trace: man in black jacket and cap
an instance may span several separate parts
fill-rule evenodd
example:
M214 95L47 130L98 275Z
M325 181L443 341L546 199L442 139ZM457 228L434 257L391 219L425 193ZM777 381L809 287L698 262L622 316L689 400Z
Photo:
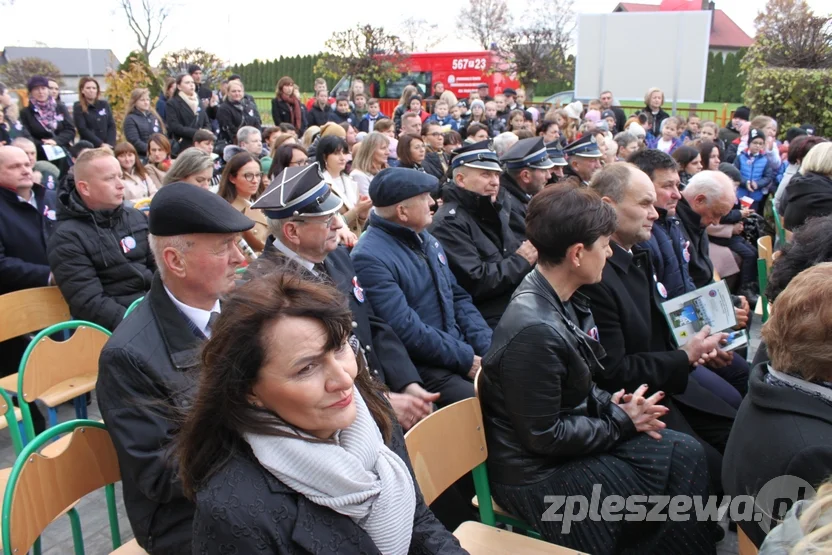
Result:
M574 141L566 146L563 152L567 158L568 164L564 169L564 177L562 181L568 182L576 186L587 186L595 172L601 169L602 165L601 162L602 154L597 144L595 136L590 133Z
M353 317L353 332L358 340L370 373L390 389L388 397L400 423L406 431L432 411L432 404L440 395L424 390L422 379L399 338L387 323L377 316L358 279L347 249L338 245L337 231L345 225L339 214L343 201L332 192L316 163L308 166L287 168L277 175L269 187L251 207L263 210L267 218L271 233L261 256L250 268L250 274L267 273L286 263L298 266L319 277L330 280L348 299Z
M253 227L254 223L220 197L196 186L184 183L174 183L161 188L151 201L149 219L150 243L159 266L148 295L110 337L101 353L96 391L100 410L115 447L121 471L125 504L132 529L140 546L152 555L178 555L191 552L193 504L184 497L179 479L173 441L184 411L190 407L196 388L200 346L211 334L211 327L221 310L220 299L234 287L236 269L245 259L237 244L240 233Z
M537 251L529 242L518 239L509 227L509 212L504 190L501 195L499 177L502 170L498 158L486 140L455 149L451 164L453 182L444 187L442 194L443 205L436 213L429 231L443 246L448 258L448 263L458 282L472 297L475 305L492 329L496 326L506 307L514 290L537 261Z
M57 215L58 223L48 242L48 258L55 280L68 304L73 318L94 322L112 331L121 321L128 306L148 291L156 264L149 248L147 219L140 211L124 205L124 186L120 178L122 171L118 160L107 149L93 149L83 153L74 165L75 187L59 193Z
M527 207L533 196L543 190L550 178L552 170L555 166L554 162L550 159L542 137L534 137L520 140L501 156L501 161L504 165L505 169L500 178L500 186L508 193L510 210L509 227L521 242L526 240L526 226L525 222Z

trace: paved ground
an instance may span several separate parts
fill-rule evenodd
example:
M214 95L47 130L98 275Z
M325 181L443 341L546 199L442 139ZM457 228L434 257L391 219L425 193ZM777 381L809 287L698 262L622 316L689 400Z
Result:
M82 500L77 507L81 521L87 555L105 555L110 553L112 549L104 492L100 490L89 495ZM48 527L42 538L43 555L62 555L72 553L72 541L69 521L66 517L62 517ZM130 541L133 535L126 517L120 485L119 483L116 493L122 542ZM14 454L8 434L0 434L0 468L11 467L14 462ZM718 555L734 555L738 553L736 533L728 532L725 538L718 546ZM65 421L74 418L74 411L70 405L63 405L59 411L59 421ZM759 343L759 326L755 326L752 336L751 354L755 351ZM101 419L94 399L89 408L89 419ZM727 524L722 524L727 530Z

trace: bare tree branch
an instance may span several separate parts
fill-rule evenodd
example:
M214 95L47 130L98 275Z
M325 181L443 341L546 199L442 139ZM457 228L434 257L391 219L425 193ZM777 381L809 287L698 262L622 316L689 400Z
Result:
M410 52L428 51L440 43L446 36L437 33L439 25L434 23L429 23L426 19L410 17L402 21L401 28L405 46Z
M511 24L511 17L505 0L469 0L468 8L463 8L458 15L457 24L464 34L478 42L482 48L486 50L501 42Z
M134 0L119 0L130 28L136 37L137 43L142 54L148 59L153 52L165 41L163 33L165 22L170 14L170 8L165 4L154 6L154 2L162 0L141 0L141 14L137 15L133 7Z

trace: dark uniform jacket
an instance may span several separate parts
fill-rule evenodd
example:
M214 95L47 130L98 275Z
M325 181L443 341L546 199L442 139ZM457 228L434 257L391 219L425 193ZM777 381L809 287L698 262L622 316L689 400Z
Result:
M353 332L358 339L372 375L387 385L392 392L399 392L412 383L423 384L418 372L408 355L407 350L389 324L376 315L372 305L358 279L347 249L342 246L327 255L322 265L326 275L346 297L349 301L354 323ZM263 263L280 264L285 263L289 259L275 247L270 236L260 258L251 266L254 271L264 271Z
M144 113L137 109L133 109L125 118L123 128L125 139L136 148L139 156L144 157L148 155L148 141L150 136L155 133L162 133L161 121L150 111Z
M448 256L449 265L460 285L472 296L474 303L492 329L496 326L514 291L524 277L532 268L528 261L516 252L522 243L509 228L509 212L506 203L505 193L501 193L496 203L492 203L490 197L467 191L458 186L450 186L443 189L443 205L436 213L430 229L431 234L439 240Z
M696 288L703 287L713 281L714 268L710 256L710 240L705 228L701 224L701 218L692 208L684 197L677 204L677 216L682 223L686 235L690 243L688 250L690 259L688 266L690 276Z
M635 426L623 410L611 402L611 395L593 384L592 374L600 370L599 358L604 356L603 347L589 335L598 335L584 296L575 293L570 302L578 323L573 322L564 304L544 277L535 269L523 279L494 333L492 347L483 360L483 370L479 384L488 450L489 477L499 483L510 485L531 485L539 482L556 472L559 464L578 457L603 453L619 442L636 434Z
M173 303L164 288L160 276L156 274L150 291L144 300L113 333L101 353L96 391L100 410L115 447L121 471L125 505L131 527L139 544L152 555L181 555L191 552L194 505L184 497L173 451L173 441L182 417L181 410L190 407L196 391L198 356L204 337Z
M293 490L260 465L248 448L234 455L207 483L197 495L194 523L194 553L205 555L247 554L289 555L330 553L341 555L382 555L368 534L352 519L331 509L315 503ZM427 506L414 477L413 481L416 494L416 507L409 555L456 555L467 554L452 535L436 518ZM394 419L394 428L389 447L412 469L401 430Z
M94 104L88 105L86 113L82 109L80 101L75 103L73 107L73 112L74 122L81 139L89 141L97 148L105 144L115 147L116 141L116 128L111 109L107 101L99 98Z
M483 356L491 343L491 331L473 305L470 297L457 283L449 269L446 254L437 240L425 231L418 234L402 226L386 221L374 213L370 215L369 226L351 254L356 271L378 315L389 323L406 347L410 356L418 367L442 368L466 376L470 369L475 355Z
M57 128L53 131L45 129L37 119L34 104L30 103L27 107L21 110L20 115L20 121L28 132L36 146L38 160L48 160L43 150L43 140L51 139L55 141L57 145L65 149L68 148L75 138L76 131L72 121L72 117L64 104L59 101L56 106L56 118L58 122Z
M216 118L219 124L219 141L225 141L229 144L236 144L236 138L238 130L242 127L246 126L250 126L260 130L262 126L261 117L255 103L244 97L239 103L233 103L227 98L218 106L217 111Z
M149 247L147 217L138 210L122 205L114 210L92 211L87 208L74 190L60 195L58 205L58 225L48 241L48 258L55 280L68 304L73 318L91 321L113 331L121 321L128 306L149 290L156 264Z
M774 384L767 380L767 363L762 363L751 371L749 392L742 403L728 441L724 459L722 477L726 494L733 496L746 495L756 496L762 487L771 480L783 476L793 476L805 480L815 489L832 475L832 404L827 393L826 398L783 384ZM739 522L740 526L758 547L762 542L766 534L757 522ZM779 519L785 515L773 515Z
M56 193L36 184L32 189L38 208L19 200L16 191L0 187L0 295L23 289L47 286L50 270L47 257L47 240L55 225L56 211Z
M172 144L172 153L176 155L193 145L193 137L197 130L202 129L211 130L210 123L205 110L199 105L195 114L189 104L176 93L166 103L166 124Z
M509 206L509 226L512 231L520 242L526 241L526 225L525 221L528 205L532 197L522 189L510 175L503 173L500 178L500 189L507 191L506 199Z
M631 255L617 244L610 242L613 254L607 261L600 283L584 286L579 290L589 298L593 316L598 327L599 339L607 354L601 359L602 369L593 376L597 384L611 393L622 388L632 392L642 384L647 384L652 392L661 390L681 404L712 414L733 418L736 413L729 405L701 386L696 380L688 379L691 369L686 352L676 347L669 327L659 305L661 300L648 251L635 246Z

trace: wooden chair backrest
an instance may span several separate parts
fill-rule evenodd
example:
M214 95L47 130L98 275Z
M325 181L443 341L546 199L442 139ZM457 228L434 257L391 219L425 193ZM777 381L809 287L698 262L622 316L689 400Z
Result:
M108 432L102 428L82 426L73 430L71 440L66 449L57 456L50 458L36 453L31 455L24 464L14 488L9 516L10 520L11 546L5 546L8 553L26 553L46 527L59 515L84 496L107 485L121 480L116 452Z
M766 261L767 270L770 270L773 262L773 248L771 236L765 235L757 239L758 258L763 259Z
M430 505L436 498L461 477L486 460L487 450L479 399L469 398L443 408L424 419L411 428L405 436L406 444L416 479L424 497L426 504Z
M31 402L52 387L66 380L78 376L98 373L98 361L100 353L110 336L97 329L82 325L76 328L72 336L67 341L55 341L48 337L42 337L32 350L24 368L21 394L27 402Z
M738 555L758 555L758 550L757 548L740 527L737 527L738 541Z
M56 286L27 289L0 295L0 342L22 335L36 332L55 324L70 320L70 312L67 304Z

